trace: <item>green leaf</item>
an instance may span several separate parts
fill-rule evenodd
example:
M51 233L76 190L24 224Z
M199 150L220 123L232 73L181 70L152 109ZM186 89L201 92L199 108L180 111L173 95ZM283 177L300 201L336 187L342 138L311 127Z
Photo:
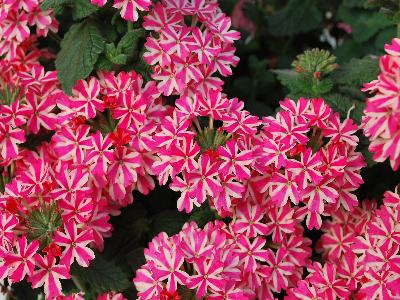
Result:
M161 232L166 232L170 236L177 233L181 230L183 225L187 219L186 215L178 212L174 210L167 210L157 214L153 216L152 221L150 228L150 236L154 236Z
M333 93L328 95L324 96L324 100L328 103L335 112L339 112L342 119L346 118L348 114L356 123L360 124L363 112L365 106L365 102L354 100L342 94L337 93ZM349 115L350 108L351 111Z
M114 68L114 64L109 60L107 58L104 54L101 54L96 63L95 68L97 70L112 71Z
M286 70L281 69L283 70L274 70L273 72L277 75L277 79L281 82L282 85L288 88L291 93L295 93L302 92L302 88L299 84L300 75L294 71L290 69L284 69Z
M70 94L73 87L78 79L86 78L91 72L99 56L103 51L105 42L97 25L93 20L86 20L80 23L74 24L68 31L61 43L61 49L57 56L55 63L58 71L58 76L64 90L67 94Z
M385 8L383 9L394 11L398 9L398 0L368 0L364 2L364 7L366 8L370 8L374 9L379 8ZM355 1L357 0L352 0Z
M269 29L272 34L278 36L293 35L310 31L318 28L321 24L323 17L322 13L316 5L316 1L312 0L290 0L290 2L281 10L277 12L277 13L270 17L269 22Z
M312 96L315 97L321 97L331 91L333 87L333 83L331 80L327 79L326 80L318 81L314 82L314 83L312 86Z
M46 10L53 9L56 14L60 14L63 10L66 5L70 4L71 0L44 0L41 4L40 6L42 10Z
M375 40L374 45L377 49L384 50L384 45L390 43L393 37L395 37L397 34L397 29L394 27L390 27L383 30L376 36ZM399 24L400 22L400 18L398 22Z
M72 9L73 19L75 20L79 20L84 18L90 15L95 12L99 9L99 7L92 4L87 0L74 0L73 3Z
M45 10L49 9L53 9L56 13L56 14L60 14L66 6L70 7L72 12L72 16L74 20L79 20L84 18L88 16L97 11L99 7L92 4L87 0L44 0L41 5L41 9Z
M373 160L373 155L370 151L369 153L368 147L362 147L360 151L363 155L367 164L368 167L371 167L377 164L377 162Z
M333 87L333 83L330 79L321 80L321 81L314 78L307 77L300 74L292 70L273 70L281 84L289 89L289 93L288 97L292 98L307 97L320 97L329 92L330 92Z
M133 70L142 75L145 81L150 81L151 79L152 70L150 65L146 63L147 62L143 59L143 55L139 55L139 58L132 67Z
M369 49L360 43L358 43L351 39L347 39L339 46L335 49L332 50L333 54L338 58L339 63L342 62L346 62L353 58L357 57L361 57L367 54Z
M392 23L385 15L371 11L364 10L357 8L349 8L342 5L338 11L338 18L343 21L351 25L353 31L352 33L353 39L357 42L365 42L377 33L382 29L392 25Z
M129 267L130 267L132 271L135 271L147 262L144 256L144 249L146 248L140 247L133 250L126 255L126 262L129 263Z
M123 36L118 44L117 48L120 54L121 53L126 54L132 56L136 55L138 52L138 43L141 38L144 38L145 34L145 30L143 29L138 29L127 32L124 36Z
M379 63L378 59L367 56L361 59L357 59L353 58L349 62L344 64L332 75L332 79L337 83L345 85L360 87L364 84L376 79L379 73Z
M363 0L343 0L342 5L343 5L347 7L364 7L364 5L365 5Z
M106 44L105 49L105 54L108 60L114 64L116 64L121 65L126 63L127 61L127 55L123 54L120 53L119 49L117 49L113 43L109 43L111 44Z
M368 166L369 167L371 167L378 163L377 162L373 160L373 155L368 149L370 142L367 137L361 135L359 144L357 150L362 153Z
M121 291L126 289L130 286L130 282L127 277L129 277L112 261L108 261L103 258L101 254L96 253L96 257L87 268L81 267L75 264L71 268L71 274L79 279L79 282L84 283L88 290L93 291L97 293L101 293L109 291Z

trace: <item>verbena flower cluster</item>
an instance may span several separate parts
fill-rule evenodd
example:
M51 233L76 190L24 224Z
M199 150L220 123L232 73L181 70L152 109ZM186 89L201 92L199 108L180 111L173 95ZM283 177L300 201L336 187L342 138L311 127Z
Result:
M251 225L239 222L227 225L220 221L210 222L202 230L194 223L187 223L179 234L169 237L163 232L153 239L145 253L147 264L137 271L137 275L134 281L138 290L140 299L157 299L163 296L170 300L173 295L180 295L186 299L191 299L190 295L196 295L197 299L201 299L207 295L207 299L253 299L257 296L261 299L273 299L272 291L278 292L297 282L302 274L302 269L311 255L310 240L302 237L303 229L298 222L291 218L288 223L281 226L290 229L281 235L280 245L271 243L271 233L275 225L262 223L258 221Z
M101 71L77 82L69 96L62 91L56 71L46 71L38 59L53 59L47 50L37 48L37 38L58 29L52 11L41 11L39 0L0 0L0 189L5 192L0 193L0 278L11 284L26 280L35 288L43 288L47 299L85 299L84 291L64 296L62 280L71 279L71 264L89 268L96 251L103 251L104 239L112 235L111 216L118 216L122 208L132 203L134 190L147 194L155 187L155 180L178 192L177 209L189 213L199 207L213 210L219 220L208 222L202 229L193 222L186 223L178 234L170 236L160 232L144 251L146 263L137 270L134 282L140 299L188 299L194 297L212 299L275 299L277 293L286 292L285 299L395 299L399 297L399 223L400 199L398 193L387 192L382 206L378 210L372 201L364 200L360 206L354 193L363 182L360 170L367 164L358 150L358 126L349 118L342 119L323 99L284 99L276 115L260 119L245 109L245 102L227 96L222 90L223 82L218 76L230 76L238 61L233 44L240 34L231 28L231 20L221 11L216 0L163 0L153 4L148 0L114 0L113 5L127 21L138 21L140 12L147 11L142 26L149 31L145 44L144 60L152 67L152 80L147 81L134 71L109 72ZM365 88L376 94L368 100L363 125L376 159L382 161L389 157L395 170L399 166L397 77L400 40L395 39L381 59L382 75ZM316 247L323 259L322 263L312 261L312 241L306 237L306 228L324 231ZM118 290L100 295L97 299L126 299ZM90 0L94 5L105 6L107 1Z
M357 207L351 214L342 210L334 213L331 221L326 221L323 227L324 233L321 238L318 247L325 260L324 266L317 262L308 267L309 275L303 280L298 282L298 286L290 290L288 299L349 299L381 299L386 300L399 298L400 292L398 287L400 278L399 268L400 256L399 246L400 242L399 216L400 198L398 191L394 192L386 191L384 195L383 204L377 209L375 201L365 200L361 206Z
M157 3L148 15L144 17L143 27L152 32L145 43L146 52L144 54L144 58L149 65L153 66L152 78L158 81L158 88L165 96L174 95L192 95L198 93L205 97L208 90L219 90L224 83L217 75L227 76L232 74L231 66L236 66L239 59L234 55L235 51L232 43L240 37L239 32L231 29L231 19L222 12L217 1L182 1L166 0Z
M177 209L189 211L207 201L223 217L233 217L229 225L222 223L210 223L202 230L188 223L178 235L169 238L164 234L155 238L145 253L147 262L137 273L135 283L142 299L155 299L163 294L174 295L194 290L198 299L207 295L216 299L274 299L273 293L293 287L302 279L303 268L308 266L311 255L310 240L304 237L301 223L305 218L308 228L320 228L322 223L321 215L328 216L343 209L349 211L359 204L353 192L362 182L360 171L365 164L362 155L354 150L359 142L354 133L359 129L349 118L341 122L339 116L321 99L300 99L296 102L288 99L281 102L281 111L274 117L267 117L260 123L239 105L238 116L243 112L252 122L241 122L239 118L234 119L238 124L232 127L223 120L233 113L227 109L221 111L222 117L202 113L203 107L198 97L185 97L178 100L173 116L183 115L186 119L176 125L169 120L170 125L160 132L162 138L159 143L169 141L164 147L167 154L162 153L161 160L153 165L156 172L158 168L163 171L159 176L161 183L167 182L164 172L173 177L171 188L181 192ZM182 143L188 149L187 160L174 158L173 147ZM235 100L224 99L225 107L241 104ZM182 112L181 107L194 112L189 120ZM235 267L236 276L231 275L231 267ZM221 121L220 126L215 128L217 121ZM230 271L226 275L225 267ZM191 253L184 250L190 248Z
M399 116L400 112L399 87L398 76L400 69L400 39L394 38L391 44L385 45L385 50L387 54L380 57L380 73L377 79L364 85L363 91L367 91L372 95L367 100L366 106L364 113L362 125L365 135L370 138L371 143L368 149L374 153L373 159L378 162L382 162L389 158L391 166L396 171L400 165L400 127Z
M11 284L27 279L36 288L43 286L47 298L52 299L62 295L61 279L70 279L70 266L74 263L87 268L95 256L92 249L103 250L103 238L111 236L110 215L119 215L119 209L133 201L132 190L138 190L146 195L154 186L151 167L155 159L154 153L156 145L153 137L159 129L158 125L168 110L162 103L155 81L144 83L142 77L134 72L100 72L97 76L78 81L69 97L62 91L55 71L45 71L37 59L46 57L46 52L37 50L35 41L38 36L54 29L56 22L51 16L51 12L40 12L39 1L7 1L3 4L5 20L2 24L2 43L10 42L1 61L0 153L2 170L0 183L4 192L0 196L1 265L0 278L5 279ZM26 25L36 25L36 33L29 36L29 29ZM43 21L51 19L44 24L33 21L38 19ZM113 295L114 299L121 299L122 295ZM71 297L80 299L78 294Z
M37 37L46 36L50 30L54 32L58 30L58 23L55 19L52 11L50 10L44 11L40 9L40 4L43 0L2 0L0 3L0 55L5 57L5 59L9 60L22 62L24 56L26 51L24 51L30 44L34 43ZM30 54L33 56L41 55L36 51ZM32 56L30 59L34 59ZM30 33L35 32L35 34Z

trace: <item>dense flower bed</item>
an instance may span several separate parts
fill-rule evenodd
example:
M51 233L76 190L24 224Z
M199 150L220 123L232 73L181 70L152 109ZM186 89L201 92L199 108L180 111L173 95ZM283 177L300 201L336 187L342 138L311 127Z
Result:
M78 0L94 11L119 9L112 18L128 24L127 32L143 32L143 51L138 55L147 63L148 73L115 67L125 54L104 54L113 62L111 70L99 68L81 76L68 92L56 59L56 71L50 66L55 56L40 42L50 36L57 40L56 7L43 0L1 0L0 5L0 163L1 168L0 221L0 277L11 286L25 280L35 289L42 288L46 299L126 299L121 290L105 289L95 295L78 280L74 268L91 269L105 242L113 233L112 217L118 218L122 210L134 202L133 192L148 195L158 184L177 192L176 210L189 214L205 209L214 216L202 226L191 219L176 234L158 233L144 251L145 263L130 274L139 299L275 299L279 293L285 299L395 299L399 297L400 197L397 190L385 192L382 204L357 198L357 191L363 183L362 170L367 164L361 149L360 126L351 117L351 109L342 114L329 98L302 96L282 99L276 114L261 116L246 108L246 99L231 98L224 90L224 80L232 74L239 61L234 44L241 34L231 27L231 19L220 7L217 0L192 1L104 0ZM399 100L400 40L395 37L380 60L380 73L377 79L365 85L363 90L371 94L367 100L361 127L371 143L369 148L378 163L388 158L394 171L400 166ZM327 63L304 64L305 55L295 65L299 82L312 81L314 90L321 87L324 77L337 67L330 56L322 53ZM321 230L322 237L310 239L310 230ZM101 48L123 51L110 43ZM94 18L77 25L94 24ZM65 1L64 5L78 5Z

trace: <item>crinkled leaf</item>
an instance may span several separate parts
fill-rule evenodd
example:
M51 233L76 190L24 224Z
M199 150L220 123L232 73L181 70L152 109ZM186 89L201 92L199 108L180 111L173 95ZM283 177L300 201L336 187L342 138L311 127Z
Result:
M138 44L139 40L145 36L145 31L142 29L138 29L127 32L124 36L123 36L118 44L117 48L119 51L119 53L128 54L126 55L132 56L136 55L138 51Z
M353 58L349 62L344 64L332 75L332 79L337 83L345 85L360 87L364 84L376 79L379 73L379 64L378 59L368 56L361 59L357 59Z
M272 34L278 36L293 35L310 31L318 28L321 24L323 17L322 13L316 5L317 1L311 0L291 0L285 7L269 18L269 29Z
M114 64L116 64L121 65L126 63L127 61L127 55L120 53L120 52L115 46L113 43L109 43L111 44L106 44L105 50L105 54L107 59Z
M103 258L99 253L96 253L96 257L87 268L81 267L75 264L71 268L71 272L73 276L79 278L79 281L84 283L88 290L93 291L99 293L110 291L121 291L127 289L130 285L127 274L126 274L112 261L108 261Z
M51 9L57 14L63 13L62 12L63 10L66 5L70 4L71 0L44 0L41 4L40 6L42 10L47 10Z
M88 0L73 0L72 11L73 16L74 20L79 20L84 18L90 15L95 12L99 9L99 7L94 5Z
M60 14L66 6L70 7L72 12L72 16L74 20L79 20L84 18L88 16L97 11L100 7L91 4L89 0L46 0L42 2L41 7L43 10L52 9L57 13L55 14Z
M112 71L114 67L114 64L110 61L107 58L104 54L101 54L96 63L95 68L97 70Z
M105 42L97 25L93 20L86 20L84 21L73 25L64 37L61 43L61 49L57 56L55 63L58 72L58 76L65 92L69 95L73 87L78 79L86 78L91 72L99 56L103 51Z

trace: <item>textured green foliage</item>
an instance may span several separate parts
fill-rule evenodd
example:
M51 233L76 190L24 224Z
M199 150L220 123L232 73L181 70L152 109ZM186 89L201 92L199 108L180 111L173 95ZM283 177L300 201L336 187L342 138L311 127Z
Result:
M84 286L85 291L89 291L90 293L97 294L109 291L122 291L128 288L131 284L127 278L127 275L123 272L121 268L116 265L113 261L109 261L104 258L100 253L96 253L96 257L91 263L89 268L84 268L79 266L75 264L71 267L71 272L72 276L76 278L79 283Z
M316 72L320 72L320 76L331 73L339 66L335 63L336 57L332 55L329 51L316 48L308 50L301 54L297 56L295 61L291 65L300 72L303 72L313 77Z
M141 28L142 29L137 29L127 32L121 39L118 44L117 49L119 52L125 54L129 56L134 56L138 54L139 47L138 42L139 44L140 39L144 38L145 34L145 30Z
M314 0L290 0L286 6L271 17L269 19L269 29L271 34L279 36L292 35L307 32L315 29L319 27L323 17L321 12L315 4L317 2Z
M365 103L363 102L338 93L332 93L324 96L325 101L328 103L335 112L339 112L343 119L349 115L352 119L358 123L360 123L364 107L365 107Z
M366 57L362 59L353 59L339 67L334 63L335 59L328 51L319 51L314 49L298 56L293 65L299 72L291 70L276 70L277 78L289 91L288 97L295 99L302 97L310 98L317 97L323 97L333 110L339 112L342 118L350 117L359 124L361 121L363 110L365 106L365 98L359 89L363 83L368 82L376 78L379 72L378 60L371 57ZM312 76L314 70L318 70L323 75L331 72L329 76L321 80Z
M100 8L90 3L90 1L84 0L73 0L72 3L72 12L74 20L79 20L84 18L90 15L95 12Z
M32 211L29 216L27 224L28 232L28 236L30 240L36 239L40 241L42 249L47 246L52 242L53 233L63 224L62 223L61 215L57 209L56 204L46 205L48 204L43 204L37 209Z
M84 0L46 0L41 3L41 8L45 10L48 9L52 9L58 14L62 13L65 7L71 8L73 19L75 20L79 20L84 18L88 16L97 11L100 8L91 4L90 1Z
M105 49L105 55L108 60L112 63L121 65L126 63L128 58L126 54L120 53L117 48L113 43L108 43L110 44L106 44Z
M400 5L398 0L367 0L363 5L367 8L377 9L376 8L380 9L380 12L384 13L388 19L392 20L392 22L396 24L400 23L400 10L399 12Z
M114 68L114 64L108 59L104 53L102 53L99 57L96 63L95 68L95 69L99 70L112 71Z
M62 12L63 6L68 4L72 1L70 0L44 0L41 4L41 9L45 10L52 9L59 13L61 13Z
M347 23L351 25L352 29L352 34L354 41L359 42L365 42L372 37L381 30L391 25L393 23L382 14L378 14L374 12L357 8L350 8L343 5L338 9L338 18Z
M227 140L227 136L225 133L214 128L209 128L207 127L200 133L196 136L196 139L199 144L200 148L204 151L211 149L211 150L215 150L220 146L221 146L225 144Z
M360 87L364 84L376 79L379 73L379 63L378 59L369 56L361 59L352 59L347 63L343 64L337 72L332 76L335 81L340 84L358 87Z
M105 56L110 63L118 65L123 65L127 63L132 57L137 56L139 48L138 44L141 38L143 38L146 32L142 29L136 29L138 30L133 30L126 33L121 39L118 43L117 46L113 43L106 44L105 51Z
M305 76L296 72L292 70L277 70L273 72L277 75L278 80L286 87L289 89L289 93L288 97L294 98L305 97L321 97L325 94L331 91L333 84L331 80L327 79L321 80L311 77Z
M56 60L56 67L58 71L58 76L65 92L70 94L73 86L75 85L77 80L87 77L91 72L99 56L103 51L105 42L98 25L93 20L86 20L82 22L73 25L64 37L61 43L61 49Z

